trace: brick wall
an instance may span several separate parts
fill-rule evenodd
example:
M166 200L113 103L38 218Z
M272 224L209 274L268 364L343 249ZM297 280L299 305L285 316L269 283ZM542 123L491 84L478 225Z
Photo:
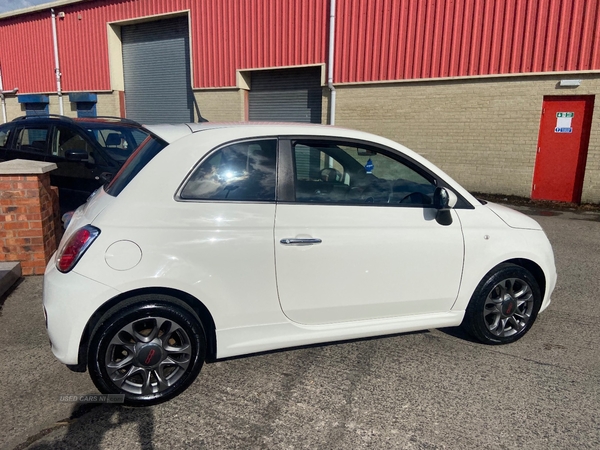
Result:
M48 172L35 174L12 174L0 173L0 245L2 249L0 256L0 261L20 261L23 275L43 274L47 263L56 249L61 235L61 231L58 204L58 191L50 185L50 178Z
M549 95L587 95L600 93L600 74L578 74L568 76L564 75L499 78L483 78L466 80L344 85L337 86L336 125L367 131L393 139L420 153L439 166L468 189L481 192L519 195L530 197L543 98ZM582 202L600 202L600 98L596 98L595 106L584 181ZM581 86L569 89L557 87L558 81L565 79L582 78Z

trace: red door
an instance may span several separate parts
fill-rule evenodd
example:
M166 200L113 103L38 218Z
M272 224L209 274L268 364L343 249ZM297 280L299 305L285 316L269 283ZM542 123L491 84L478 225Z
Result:
M594 96L548 96L544 98L533 181L532 199L550 200L579 203L581 199L582 188L588 147L594 102Z

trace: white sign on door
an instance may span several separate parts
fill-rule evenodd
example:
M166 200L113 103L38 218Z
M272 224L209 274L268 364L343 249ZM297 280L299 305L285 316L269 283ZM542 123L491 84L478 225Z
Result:
M555 133L572 133L572 120L574 116L574 112L557 112L556 115L557 120L555 129Z

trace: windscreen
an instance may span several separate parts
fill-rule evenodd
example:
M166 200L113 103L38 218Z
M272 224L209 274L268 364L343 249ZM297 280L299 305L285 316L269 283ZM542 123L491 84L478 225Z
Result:
M169 144L153 136L148 136L126 162L121 169L104 190L109 194L116 197L145 166L163 149Z
M114 160L120 163L124 163L132 153L147 137L148 133L144 130L116 124L92 123L82 125L86 130L89 137L93 139Z

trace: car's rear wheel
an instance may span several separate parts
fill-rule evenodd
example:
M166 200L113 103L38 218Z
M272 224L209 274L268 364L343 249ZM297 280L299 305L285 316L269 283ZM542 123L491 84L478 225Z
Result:
M200 322L194 314L182 305L148 296L144 301L132 303L102 319L93 334L90 344L88 358L88 366L92 380L98 389L105 394L124 394L126 404L134 406L144 406L164 402L183 392L196 378L204 362L206 344L204 331Z
M465 330L480 341L486 344L506 344L516 341L526 334L533 324L540 308L542 299L539 286L537 282L530 272L522 267L512 264L502 264L487 274L477 287L466 310L465 317L462 325Z

